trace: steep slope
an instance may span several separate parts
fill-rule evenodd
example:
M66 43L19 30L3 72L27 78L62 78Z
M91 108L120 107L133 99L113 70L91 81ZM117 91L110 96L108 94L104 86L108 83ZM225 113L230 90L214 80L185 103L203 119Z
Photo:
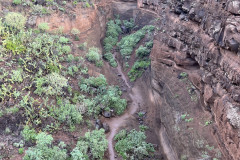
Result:
M183 141L184 135L179 136L175 139L176 134L171 127L178 124L177 115L184 113L184 112L193 113L193 118L200 123L203 115L208 112L212 123L208 129L205 132L204 129L196 130L197 134L208 132L207 137L214 137L220 147L222 154L222 159L231 159L238 160L240 156L239 152L239 59L238 55L239 53L239 1L228 1L221 1L138 1L139 7L156 12L160 17L158 20L158 25L160 32L155 39L154 48L151 55L152 59L151 71L153 88L157 91L160 97L165 97L165 104L161 106L161 120L165 127L167 132L171 138L171 142L179 155L185 152L190 148L190 158L197 159L195 152L190 143ZM198 99L195 105L190 103L188 99L188 93L177 92L185 88L177 82L182 78L181 72L187 72L192 87L187 89L191 98L195 98L192 95L196 92ZM177 105L171 97L166 97L169 91L172 94L179 94L174 99L180 99Z

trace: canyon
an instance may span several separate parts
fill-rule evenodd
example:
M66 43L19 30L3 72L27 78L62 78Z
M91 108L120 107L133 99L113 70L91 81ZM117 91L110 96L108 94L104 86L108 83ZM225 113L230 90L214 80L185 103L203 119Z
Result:
M106 31L106 22L117 14L121 20L128 20L132 18L137 26L141 28L147 25L155 25L155 30L153 36L153 47L150 55L151 63L150 67L146 68L142 76L134 82L130 82L127 74L129 70L124 70L124 61L117 51L113 54L119 67L113 68L105 62L102 69L89 66L90 75L104 74L110 84L119 85L129 104L124 114L110 118L100 117L101 121L108 124L110 131L106 134L108 142L108 152L106 156L109 160L120 159L114 149L114 137L120 129L125 128L129 129L136 128L141 123L149 127L146 131L147 142L154 144L155 151L153 159L172 160L240 160L240 62L240 2L236 0L124 0L114 1L110 0L100 0L95 2L93 9L83 9L69 7L69 15L55 13L45 17L38 17L34 16L28 17L27 26L32 27L43 22L49 23L50 31L53 31L60 26L64 26L63 33L69 33L73 27L81 31L79 38L81 43L86 42L90 45L98 47L104 53L103 42ZM0 10L6 11L8 1L3 1ZM140 120L136 114L141 111L145 113L144 119ZM0 126L9 122L1 118ZM130 62L134 63L135 57L131 55ZM6 141L4 137L0 137L0 141ZM17 123L14 119L12 123Z

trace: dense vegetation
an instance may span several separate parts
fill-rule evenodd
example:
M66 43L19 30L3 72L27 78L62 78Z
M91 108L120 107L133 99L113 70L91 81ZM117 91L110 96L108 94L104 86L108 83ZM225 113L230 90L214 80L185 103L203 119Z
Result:
M27 19L25 15L17 12L8 12L0 21L0 114L0 118L22 114L19 120L19 139L13 145L18 148L19 154L24 154L24 160L53 160L58 159L62 160L69 159L77 160L100 159L104 159L104 154L107 148L107 141L103 129L95 130L92 124L100 115L109 112L113 116L122 114L125 110L127 106L127 101L121 97L122 93L121 89L117 86L110 85L104 75L100 74L95 74L89 75L89 65L95 69L100 69L104 65L101 54L100 49L94 46L89 46L86 42L78 45L77 52L72 41L79 41L80 30L73 28L69 35L63 34L61 28L57 31L49 31L50 28L48 23L41 23L34 28L26 27ZM117 67L117 63L113 55L118 49L126 61L140 40L155 29L153 26L147 26L137 30L133 20L122 20L118 19L108 21L106 37L104 40L104 58L109 62L112 67ZM37 1L13 0L13 5L23 6L31 9L32 15L36 15L40 16L51 13L50 6L57 6L58 11L65 12L64 6L66 1L58 2L53 0L43 1L44 3L39 5ZM136 80L150 64L148 57L152 48L152 44L148 41L136 51L138 61L133 66L129 73L130 80ZM62 132L67 133L76 132L80 133L82 128L88 128L84 136L80 136L76 146L72 149L70 145L61 141L55 141L53 137L56 132ZM89 7L93 4L89 1L81 2L77 0L72 2L73 4L82 3ZM11 133L11 127L6 127L3 132L7 134ZM143 155L137 153L137 157L140 159L149 155L144 153ZM119 150L118 144L117 151L124 152ZM5 156L0 155L0 159ZM144 136L141 140L145 140ZM119 143L122 139L118 139Z
M71 3L74 7L78 5L79 3L84 8L90 8L94 6L94 4L92 0L70 0L63 1L65 0L60 1L56 0L30 0L32 1L26 0L13 0L12 3L14 5L20 5L24 7L30 7L34 15L41 15L39 16L47 15L51 14L53 12L51 8L52 5L53 7L62 12L67 12L66 8L67 2L69 2L70 1Z
M117 63L115 59L113 54L114 50L118 49L122 56L125 63L125 67L130 67L128 63L128 61L130 58L134 50L137 46L140 41L145 37L146 37L145 43L144 46L140 45L136 50L137 59L128 74L130 81L134 81L141 76L144 71L150 64L149 55L151 51L152 45L153 47L152 32L154 31L155 27L151 25L145 26L141 29L137 30L138 26L135 26L133 19L120 21L118 17L114 20L110 20L107 24L107 28L106 37L104 40L104 48L105 52L104 57L109 62L112 67L117 67ZM121 34L122 38L120 41L118 40Z
M113 55L113 49L116 44L117 44L119 35L122 31L120 25L121 25L121 21L118 19L114 20L110 20L107 24L107 29L106 36L104 40L104 48L105 52L104 57L109 62L112 67L117 67L117 63L114 58Z
M22 124L21 141L14 143L15 147L19 147L19 153L24 154L24 144L28 143L33 145L25 151L24 160L66 159L70 157L76 159L102 159L107 148L107 141L105 137L103 129L90 131L85 134L85 137L80 137L77 146L70 152L65 143L61 142L56 144L51 134L60 130L71 132L79 130L80 126L84 127L88 127L91 119L97 118L103 111L110 111L117 115L122 114L127 106L126 100L121 98L121 91L118 86L109 86L104 75L94 76L88 75L88 64L94 63L97 67L101 67L103 64L100 51L95 47L91 47L86 50L82 50L82 55L76 56L72 54L72 46L71 39L65 35L52 33L48 32L49 28L47 23L42 23L35 29L25 29L26 17L20 13L14 12L9 12L0 23L0 33L2 45L0 45L0 105L0 117L7 115L13 115L20 111L24 114ZM76 37L79 33L76 29L70 33ZM4 133L10 133L11 129L7 127ZM9 101L14 104L9 106ZM84 43L83 48L88 47ZM73 82L78 79L77 83Z
M150 154L154 152L154 149L152 144L150 144L146 143L146 137L143 131L137 131L134 129L132 130L128 132L126 130L122 130L114 137L115 141L117 141L115 145L115 150L121 155L123 159L127 160L132 159L130 160L140 159L138 160L145 159L150 155Z
M80 138L76 146L71 153L72 157L73 160L82 160L93 159L97 159L102 160L104 155L105 150L107 149L108 143L106 139L105 140L104 130L102 129L98 130L95 130L91 132L87 132L84 137Z

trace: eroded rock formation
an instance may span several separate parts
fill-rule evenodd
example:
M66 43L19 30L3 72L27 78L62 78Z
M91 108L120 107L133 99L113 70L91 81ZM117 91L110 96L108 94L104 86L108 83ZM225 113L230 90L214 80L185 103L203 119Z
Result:
M192 1L188 0L184 1L176 0L167 1L161 0L138 1L138 6L156 12L159 16L157 24L160 33L156 36L153 50L151 55L152 59L151 71L153 87L160 96L165 97L166 102L165 106L161 106L161 120L172 140L170 140L177 153L181 153L181 147L184 147L185 142L180 142L184 140L184 134L182 140L173 138L178 134L171 127L177 124L176 117L176 113L181 113L182 110L191 112L189 108L187 109L180 105L187 105L191 108L195 105L188 105L191 101L186 98L181 100L182 104L174 104L176 100L171 100L166 95L181 85L178 82L175 74L179 74L180 70L188 73L190 82L195 86L196 93L199 93L200 98L198 106L211 114L214 122L212 130L209 130L217 141L221 149L223 159L235 160L239 160L240 154L240 129L240 118L239 109L240 95L239 97L240 90L239 86L240 82L240 60L239 56L240 50L239 46L240 42L240 30L239 26L240 20L240 2L233 0L218 0L220 1L200 0ZM196 159L193 149L188 152L191 158ZM169 124L169 118L164 118L166 114L174 120ZM191 145L189 142L189 146L184 149L186 149Z

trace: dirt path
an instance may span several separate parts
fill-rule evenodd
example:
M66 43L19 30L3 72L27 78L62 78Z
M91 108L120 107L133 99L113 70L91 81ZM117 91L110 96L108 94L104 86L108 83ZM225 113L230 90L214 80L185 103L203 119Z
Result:
M134 113L136 112L139 107L139 103L140 105L142 103L142 99L141 92L140 93L137 87L135 87L131 88L131 86L128 82L127 79L122 70L120 63L117 62L118 64L117 70L119 75L120 75L128 89L129 95L130 99L131 97L132 102L128 108L123 115L106 120L110 128L110 132L107 138L108 139L108 143L109 155L110 160L114 160L115 159L114 144L113 146L114 137L117 133L120 127L124 125L126 120L130 118L133 118Z

